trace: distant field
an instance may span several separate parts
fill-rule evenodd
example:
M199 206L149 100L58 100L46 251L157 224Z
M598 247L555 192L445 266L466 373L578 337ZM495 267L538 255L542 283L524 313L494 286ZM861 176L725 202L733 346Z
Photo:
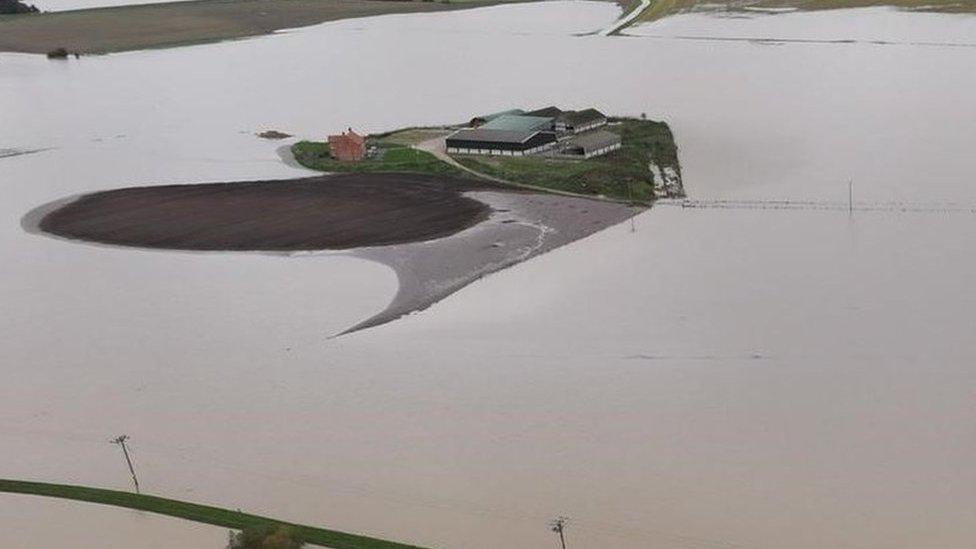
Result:
M429 12L463 9L525 0L467 0L433 1L411 0L401 1L379 0L197 0L189 2L177 2L37 14L0 16L0 51L43 53L62 47L73 53L104 53L202 43L267 34L281 29L301 27L336 20L385 14Z
M24 15L0 15L0 51L43 53L62 47L73 53L93 54L178 46L268 34L278 30L306 26L343 19L397 13L418 13L454 10L531 0L195 0L188 1ZM713 0L653 0L651 5L638 19L648 21L687 11L733 11L745 8L795 8L812 10L886 5L928 11L976 13L976 0L941 1L937 0L732 0L724 2ZM613 0L627 11L637 6L640 0Z
M732 0L723 2L714 0L653 0L651 7L641 15L640 20L647 21L659 19L676 13L688 11L734 11L746 8L792 8L806 10L817 10L877 6L892 6L907 9L952 13L976 13L976 0L802 0Z

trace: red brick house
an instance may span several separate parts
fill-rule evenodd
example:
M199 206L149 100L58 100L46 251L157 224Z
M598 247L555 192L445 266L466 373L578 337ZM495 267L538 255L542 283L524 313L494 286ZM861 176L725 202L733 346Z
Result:
M331 155L336 159L342 161L358 161L364 158L366 150L366 138L357 134L350 128L345 132L340 135L331 135L327 137Z

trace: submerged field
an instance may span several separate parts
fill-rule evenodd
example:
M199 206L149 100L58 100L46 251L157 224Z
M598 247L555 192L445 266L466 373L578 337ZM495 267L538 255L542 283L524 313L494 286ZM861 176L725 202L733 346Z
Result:
M62 47L71 52L86 53L104 53L192 44L267 34L278 30L307 26L329 21L386 14L443 11L491 5L513 0L390 1L384 0L278 0L271 2L260 0L200 0L185 2L176 2L14 16L0 16L0 51L43 53Z
M331 21L388 14L436 12L529 1L519 0L279 0L272 2L261 0L184 0L182 1L20 15L0 15L0 51L31 53L46 53L61 47L72 53L94 54L188 45L254 36ZM786 9L815 10L877 6L891 6L908 9L952 13L976 13L976 0L961 0L949 2L933 2L926 0L738 0L722 3L705 0L654 0L636 21L651 21L686 11L716 12L755 9ZM614 0L626 13L640 5L636 0Z
M436 12L528 1L520 0L279 0L272 2L261 0L184 0L182 1L21 15L0 15L0 51L31 53L46 53L61 47L72 53L94 54L188 45L254 36L331 21L388 14ZM962 0L947 2L932 2L928 0L737 0L721 3L708 0L652 0L651 4L635 21L652 21L686 11L716 12L755 9L784 9L815 10L877 6L891 6L915 10L954 13L976 13L976 0ZM640 5L636 0L614 0L626 13Z
M716 2L712 0L655 0L652 4L637 20L650 21L663 18L677 13L691 11L715 12L724 11L738 11L752 9L774 9L820 10L880 6L887 6L924 11L952 13L976 13L976 0L933 1L929 0L733 0L729 2Z

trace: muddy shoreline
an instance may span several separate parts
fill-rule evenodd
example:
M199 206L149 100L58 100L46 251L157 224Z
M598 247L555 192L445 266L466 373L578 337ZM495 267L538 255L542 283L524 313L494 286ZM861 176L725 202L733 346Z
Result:
M406 315L423 310L483 277L581 239L627 220L647 209L612 202L544 193L486 190L470 191L465 194L491 206L492 214L487 220L458 233L435 241L355 250L353 255L389 265L398 275L399 289L393 300L383 311L343 332L348 333L385 324Z
M328 175L289 180L123 188L61 199L35 208L21 219L25 230L59 238L105 245L179 251L288 253L298 260L309 252L351 255L385 264L395 271L400 286L387 308L341 333L348 333L380 325L427 308L482 277L577 240L624 221L645 209L619 203L514 189L495 184L443 176L385 173Z

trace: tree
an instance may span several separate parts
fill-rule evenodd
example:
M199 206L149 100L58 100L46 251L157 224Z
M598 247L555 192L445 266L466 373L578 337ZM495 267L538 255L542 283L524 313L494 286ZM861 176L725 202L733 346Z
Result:
M231 532L227 549L300 549L304 547L304 540L289 526L268 524L249 528L237 533Z
M26 4L18 0L0 0L0 14L12 14L35 13L40 12L35 6Z

